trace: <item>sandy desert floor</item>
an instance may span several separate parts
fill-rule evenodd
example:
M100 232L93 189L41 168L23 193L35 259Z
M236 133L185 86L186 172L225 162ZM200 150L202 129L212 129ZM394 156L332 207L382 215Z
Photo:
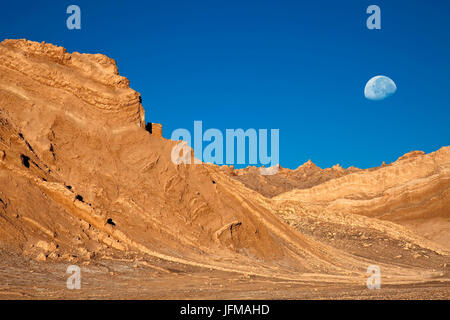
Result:
M181 265L171 264L155 268L147 261L128 261L108 259L81 266L82 285L80 290L68 290L65 283L69 276L66 272L67 264L57 263L38 263L31 260L26 262L22 257L9 257L0 261L0 299L157 299L190 299L230 299L234 300L245 299L440 299L446 300L450 295L450 273L431 279L400 279L390 278L385 281L382 277L381 290L368 290L363 279L335 279L317 275L317 280L313 280L314 275L305 275L305 279L300 278L296 281L288 281L268 277L246 276L239 274L185 267Z

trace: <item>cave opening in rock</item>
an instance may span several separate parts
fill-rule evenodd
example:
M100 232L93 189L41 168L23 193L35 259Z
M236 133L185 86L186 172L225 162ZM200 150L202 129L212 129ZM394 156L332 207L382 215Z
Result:
M26 168L30 168L30 158L28 156L21 154L20 158L21 157L22 166L23 164Z

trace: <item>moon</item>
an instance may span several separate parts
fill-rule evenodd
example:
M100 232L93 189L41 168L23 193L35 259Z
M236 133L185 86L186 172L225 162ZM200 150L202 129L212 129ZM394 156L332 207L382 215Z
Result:
M366 98L370 100L382 100L392 95L396 92L397 88L396 84L393 80L386 76L379 75L372 78L366 84L364 93Z

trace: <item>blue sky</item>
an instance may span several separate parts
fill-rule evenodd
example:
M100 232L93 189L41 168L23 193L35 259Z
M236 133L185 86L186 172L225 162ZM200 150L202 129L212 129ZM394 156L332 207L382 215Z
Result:
M448 23L450 1L365 1L361 0L333 1L221 1L217 0L201 1L68 1L42 0L4 3L0 12L1 38L24 38L65 46L69 52L103 53L117 60L120 73L130 79L131 87L142 94L147 120L163 124L165 137L170 138L171 132L177 128L193 129L193 120L203 120L203 128L217 128L225 132L226 128L280 129L280 164L285 167L295 168L309 159L324 168L339 163L345 167L352 165L363 168L381 165L382 161L391 162L410 150L434 151L450 143L449 107L450 69L450 27ZM370 101L364 98L364 86L371 77L381 74L393 78L398 88L396 94L383 101ZM80 5L82 17L82 30L66 29L66 7L71 4ZM366 9L371 3L381 7L382 30L366 29Z

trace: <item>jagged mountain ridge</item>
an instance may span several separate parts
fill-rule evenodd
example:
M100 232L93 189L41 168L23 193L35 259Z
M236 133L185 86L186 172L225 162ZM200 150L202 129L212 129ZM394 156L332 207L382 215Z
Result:
M339 164L329 168L321 169L310 160L294 170L278 166L277 174L271 175L262 175L259 168L252 166L242 169L236 169L226 166L222 167L223 172L227 174L231 177L241 182L247 187L258 192L263 195L270 198L291 190L298 189L306 189L325 182L329 180L344 176L362 170L354 167L346 169L342 168Z

